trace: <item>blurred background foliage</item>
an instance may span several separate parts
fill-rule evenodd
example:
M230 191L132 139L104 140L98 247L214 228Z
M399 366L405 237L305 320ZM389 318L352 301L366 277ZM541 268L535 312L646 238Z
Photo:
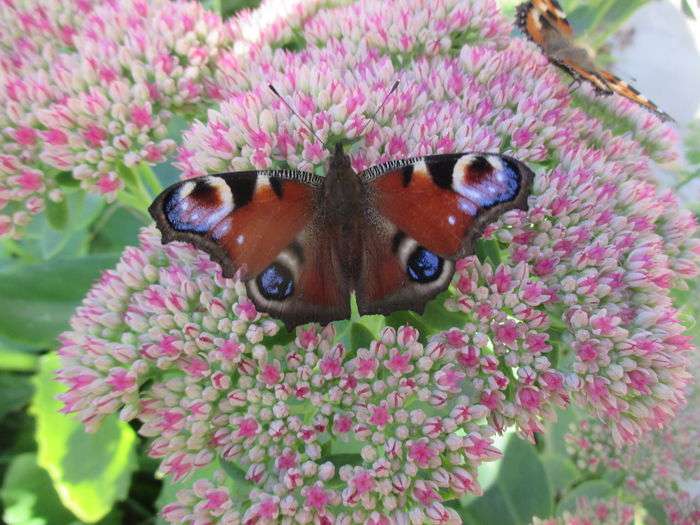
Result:
M138 231L148 219L116 203L108 204L67 184L67 202L52 206L32 224L28 235L21 242L5 240L0 245L0 449L0 514L7 525L56 525L86 523L115 524L161 524L156 512L161 502L171 500L179 487L155 480L155 462L147 457L144 444L129 425L110 417L96 434L86 434L78 422L59 413L60 405L55 398L62 387L52 380L57 367L56 337L68 327L68 320L100 272L115 265L123 248L136 242ZM502 512L502 525L528 524L534 515L547 516L571 509L579 496L601 497L617 493L621 480L603 476L597 477L579 472L563 451L563 433L576 414L566 411L534 447L507 433L502 437L505 456L499 462L486 463L479 475L486 494L480 498L466 498L453 504L461 508L466 524L488 524L495 508ZM561 0L580 42L609 62L607 43L635 11L651 0ZM687 164L677 188L700 176L700 121L695 121L686 137ZM256 0L206 0L203 4L228 18L239 9L255 7ZM154 168L161 184L166 185L177 179L177 171L167 162ZM679 296L690 323L698 316L695 292ZM688 17L697 17L700 10L697 0L683 0L683 9ZM171 124L171 137L178 141L186 122ZM519 0L502 0L503 8L511 17Z

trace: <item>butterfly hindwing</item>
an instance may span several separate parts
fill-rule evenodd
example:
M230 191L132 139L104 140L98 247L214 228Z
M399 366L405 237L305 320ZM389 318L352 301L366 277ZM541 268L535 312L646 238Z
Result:
M335 268L328 260L331 250L322 249L319 229L314 224L321 178L309 173L289 170L237 172L206 176L182 181L165 190L148 209L161 230L164 243L175 240L188 242L205 251L220 264L225 276L233 277L237 272L246 283L249 295L258 308L290 324L324 318L323 312L343 314L348 310L348 293L342 275L333 273Z
M371 168L360 174L367 184L371 208L377 216L371 221L372 227L366 235L367 247L363 256L362 274L358 287L358 301L361 313L382 312L408 308L421 311L425 303L448 286L454 269L453 261L474 252L474 242L486 226L507 211L516 208L525 209L534 175L525 165L510 157L494 154L467 153L461 154L438 155L392 162Z
M367 230L365 248L362 255L362 272L357 287L358 308L361 314L382 314L386 315L398 310L412 310L422 313L425 303L447 288L454 272L454 261L442 257L422 246L418 242L401 231L386 218L377 217L372 228Z
M333 239L328 236L328 231L319 224L310 224L297 238L293 243L279 254L272 263L253 279L249 280L246 284L249 297L254 301L258 309L282 320L289 329L297 325L313 321L325 324L333 320L348 318L350 314L350 295L352 288L345 275Z

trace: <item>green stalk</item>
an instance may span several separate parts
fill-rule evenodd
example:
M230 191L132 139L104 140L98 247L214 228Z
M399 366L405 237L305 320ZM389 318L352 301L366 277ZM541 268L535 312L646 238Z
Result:
M36 370L38 366L39 358L37 355L31 353L13 350L0 349L0 370L4 371L19 372L28 372Z
M137 196L136 196L125 190L121 190L117 195L117 202L136 213L147 221L149 220L149 216L146 210L151 201L145 201Z
M147 185L154 197L161 193L163 189L155 173L151 167L147 164L145 162L141 162L137 168L142 177L145 181Z
M688 175L685 178L675 185L674 189L679 190L690 182L700 177L700 170L696 172Z
M159 188L160 186L150 168L146 170L140 167L130 168L120 163L117 167L117 171L124 182L125 186L117 195L117 201L126 207L134 209L142 215L148 218L148 208L152 202L154 197L144 185L144 178L150 179L149 184L153 186L154 190Z

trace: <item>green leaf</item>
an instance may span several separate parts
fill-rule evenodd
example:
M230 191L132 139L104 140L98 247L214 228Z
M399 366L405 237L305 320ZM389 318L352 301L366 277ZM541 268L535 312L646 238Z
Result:
M482 463L478 468L477 477L479 484L484 492L485 492L496 483L504 458L504 456L495 461L490 461ZM508 441L514 433L512 427L501 435L497 435L494 440L493 445L496 449L503 450L506 448ZM460 500L461 504L465 506L478 498L477 496L469 495L465 495Z
M476 241L475 248L475 253L480 262L488 261L492 266L497 267L502 261L498 241L493 239L485 239L481 238Z
M553 509L553 501L545 469L533 446L513 434L509 437L495 483L481 497L474 499L463 511L478 523L493 523L494 509L498 509L498 524L529 524L534 516L549 516Z
M58 525L71 524L77 521L71 513L63 507L46 471L38 466L36 455L32 453L25 453L14 457L6 473L0 493L0 499L4 507L3 522L9 525Z
M0 310L3 314L0 318L0 335L12 341L29 344L42 348L53 345L57 335L68 328L68 321L74 310L101 271L114 265L119 258L114 253L61 260L55 260L51 262L20 267L8 272L0 272Z
M46 202L46 214L48 222L55 230L64 230L68 222L68 208L66 199L63 199L57 202L47 199Z
M444 303L450 295L451 291L447 290L428 303L422 316L422 321L429 326L429 334L424 335L430 335L453 328L462 328L469 318L462 312L453 312L448 310L444 307Z
M29 377L25 375L5 373L0 372L0 420L5 417L8 413L18 410L27 404L31 397L33 390Z
M505 451L504 461L499 474L498 483L509 497L517 515L523 523L529 523L533 516L548 516L553 509L549 486L545 470L533 446L514 435L510 439Z
M549 486L555 491L561 494L575 481L580 477L580 473L573 463L568 458L551 454L544 454L541 459L546 472L547 478L549 481Z
M226 474L237 484L248 484L249 482L245 478L245 472L236 462L220 459L219 463Z
M700 164L700 119L696 119L688 125L687 135L684 141L685 149L686 149L685 154L688 161L691 165L696 165Z
M93 226L92 233L92 240L90 244L90 253L112 253L121 252L124 247L138 244L138 235L141 228L146 224L142 216L122 206L115 204L105 210Z
M337 331L336 338L336 342L340 342L344 344L347 350L353 352L360 348L368 348L372 340L378 338L380 331L384 328L386 320L384 316L378 315L369 315L358 317L354 320L338 321L335 326Z
M448 329L456 327L461 327L466 323L468 319L463 313L448 311L444 306L444 302L450 297L451 291L447 290L435 298L427 303L424 311L422 315L416 313L412 311L401 311L395 312L386 317L386 325L397 328L405 324L409 324L419 330L422 340L426 340L431 336Z
M363 348L368 348L371 342L375 337L371 331L361 323L352 323L350 329L350 341L352 349Z
M86 253L89 236L89 226L99 215L104 207L104 201L96 195L88 194L81 190L66 195L62 203L66 214L65 223L60 228L56 228L51 221L51 215L47 212L45 220L38 220L30 226L34 228L30 233L29 238L36 238L40 257L46 260L60 256L82 255ZM58 222L63 220L59 217L55 217ZM57 211L58 216L64 211Z
M485 524L495 523L494 520L497 516L497 520L498 525L525 525L526 522L520 522L515 509L512 508L510 500L501 487L496 485L477 498L467 507L462 509L460 513L465 521L472 523Z
M688 0L682 0L681 5L683 13L687 16L693 20L696 20L696 17L692 7L691 6ZM698 5L700 6L700 2Z
M131 475L137 465L135 450L136 436L130 426L113 416L107 417L95 433L89 434L84 431L82 424L73 417L60 413L61 404L55 397L65 391L65 387L53 379L59 363L57 354L49 354L42 358L39 372L34 382L35 390L31 411L36 419L36 439L38 447L38 464L47 470L63 504L81 520L90 523L94 523L107 515L116 501L122 500L127 496Z
M668 525L668 517L663 505L658 499L646 498L643 502L644 508L647 514L652 517L657 525Z
M574 407L570 407L565 410L561 410L557 411L557 421L549 424L544 438L545 444L545 453L555 455L562 457L569 457L566 448L566 443L564 437L569 431L571 424L579 419L579 415Z
M571 511L575 509L578 500L583 497L590 499L588 500L599 499L605 499L613 495L614 489L612 485L606 481L602 480L590 480L582 483L566 494L558 504L556 514L561 516L564 511Z
M192 475L185 480L177 483L173 482L170 478L164 478L161 490L158 497L155 502L156 509L158 509L158 516L156 519L156 525L166 525L167 522L160 516L160 510L166 505L172 503L176 500L177 494L180 490L187 489L191 489L194 481L201 479L212 479L214 476L214 471L221 466L214 462L206 468L195 470ZM226 468L221 465L222 468Z
M58 185L65 188L72 189L79 188L80 184L80 181L74 177L70 171L63 171L56 174L55 179Z

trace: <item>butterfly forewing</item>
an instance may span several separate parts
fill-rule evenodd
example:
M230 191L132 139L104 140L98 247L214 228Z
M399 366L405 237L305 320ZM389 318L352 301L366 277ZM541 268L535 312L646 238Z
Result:
M310 222L314 212L314 196L320 184L319 179L310 173L281 170L237 172L206 176L183 181L168 188L155 200L149 210L162 232L164 242L179 240L189 242L206 251L221 263L225 276L231 277L240 269L244 277L255 276L272 262L278 254L290 244Z
M611 90L620 95L648 109L665 121L673 120L673 118L662 110L654 103L644 96L636 89L613 74L607 71L600 71L600 76L604 79Z

